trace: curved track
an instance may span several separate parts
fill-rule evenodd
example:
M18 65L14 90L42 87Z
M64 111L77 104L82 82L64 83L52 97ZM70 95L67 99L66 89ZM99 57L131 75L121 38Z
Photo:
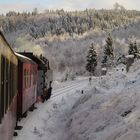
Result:
M77 81L73 82L72 84L61 88L57 89L52 92L53 95L50 97L53 98L62 94L68 93L70 91L77 88L83 83L87 81L87 79L83 79L85 80Z

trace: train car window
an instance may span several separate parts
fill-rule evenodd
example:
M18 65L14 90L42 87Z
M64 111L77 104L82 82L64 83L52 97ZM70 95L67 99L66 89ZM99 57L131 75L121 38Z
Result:
M28 84L26 86L28 89L29 85L29 77L28 79L29 75L29 70L27 70L27 77L26 75L27 79L25 80L27 80L26 84Z
M17 94L17 77L18 79L17 70L17 65L15 63L15 73L14 71L15 75L15 84L14 88L15 86L14 93L15 94Z
M35 65L34 66L34 86L36 83L37 77L37 73Z
M31 78L32 72L30 68L30 70L30 88L31 86Z
M12 83L14 83L13 88L13 97L14 97L17 91L17 87L16 89L17 83L17 73L16 75L17 72L15 63L13 66L13 70L14 74L13 72L14 77L13 78L15 82Z
M33 86L35 83L35 70L33 66Z
M0 101L1 105L1 118L5 117L4 116L4 91L5 93L4 88L4 81L5 69L4 71L5 65L5 59L3 55L1 55L1 103Z
M13 76L14 71L13 70L14 64L12 62L11 67L11 101L12 103L13 93L14 95L13 90L14 90L13 86L14 82L13 83L14 79L14 74Z
M8 63L8 59L5 59L5 72L6 72L5 76L6 74L5 79L5 91L6 89L5 94L6 92L5 97L5 114L8 108L8 98L9 100L8 94L9 96L8 89L8 80L9 82L8 77L8 67L9 67Z
M36 76L35 78L36 74L35 68L34 66L34 71L33 75L34 79L34 82L33 82L35 86L36 80Z
M12 76L12 63L10 61L10 71L9 82L10 80L9 87L10 94L9 99L9 105L11 103L12 97L12 80L13 82L12 78L13 74Z
M13 64L12 67L12 72L13 78L12 76L14 83L13 81L12 88L12 100L15 94L15 85L16 81L15 68L15 64Z
M28 69L28 89L30 86L30 71Z
M24 90L26 87L26 69L24 69Z

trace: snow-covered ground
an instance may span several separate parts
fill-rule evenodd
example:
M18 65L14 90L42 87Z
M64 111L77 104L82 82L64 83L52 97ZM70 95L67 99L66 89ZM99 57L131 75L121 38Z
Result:
M80 97L73 107L71 115L67 124L68 135L63 139L68 140L140 140L140 93L139 95L140 87L140 62L136 62L130 70L130 72L126 74L126 73L121 67L113 70L106 76L98 78L93 83L92 89L81 97Z
M13 140L61 140L65 135L66 134L65 129L67 122L68 119L71 114L70 113L73 106L75 102L81 95L81 90L85 90L86 86L87 88L88 79L83 77L84 78L77 78L77 80L73 81L69 81L61 84L57 82L55 82L55 85L54 85L51 99L44 103L40 103L36 104L37 108L34 112L29 112L27 118L20 120L22 121L18 124L23 126L23 129L20 131L18 131L18 137L14 137Z
M126 73L123 66L119 66L119 67L112 70L105 76L99 77L98 78L94 77L92 78L92 82L91 86L88 82L88 78L79 78L75 81L71 81L61 84L55 81L55 86L53 91L53 95L51 99L43 104L41 103L37 104L38 109L31 113L30 113L28 117L19 123L23 125L23 129L19 132L19 136L12 139L17 140L140 140L140 76L140 61L136 61L130 69L130 72ZM83 95L81 92L83 89Z

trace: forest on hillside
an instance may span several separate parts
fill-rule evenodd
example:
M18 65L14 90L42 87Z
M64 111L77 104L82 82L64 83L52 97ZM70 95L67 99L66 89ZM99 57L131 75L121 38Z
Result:
M110 29L110 30L122 27L126 28L127 25L131 23L131 24L135 22L140 15L140 12L135 10L131 11L131 10L120 9L104 10L105 9L99 10L91 9L87 9L83 11L79 11L69 12L62 10L51 11L47 10L43 13L39 14L37 9L35 8L32 13L28 12L18 13L12 11L8 12L5 16L3 15L0 16L0 26L6 34L13 32L17 32L22 31L23 33L27 33L28 32L32 37L36 39L37 38L44 37L48 35L57 35L69 34L70 36L74 36L75 34L80 35L84 34L84 33L94 29L99 28L102 30L106 31Z
M42 53L50 59L52 68L58 73L58 72L62 74L64 79L68 72L73 78L73 75L80 75L86 73L86 58L88 50L92 43L94 44L95 50L97 53L97 58L98 64L96 70L96 74L99 75L104 55L104 50L107 38L109 32L111 34L114 57L113 63L117 64L117 60L121 57L128 54L129 45L131 41L136 42L139 50L140 39L140 33L139 31L140 23L139 19L140 15L140 11L132 10L127 10L123 7L115 5L117 6L113 9L107 10L103 9L99 10L93 9L87 9L83 11L76 11L70 12L62 10L64 9L54 11L52 10L47 10L43 13L38 13L37 7L31 12L27 12L19 13L12 11L9 12L5 15L0 15L0 25L1 29L4 33L12 46L16 51L33 51L38 54Z

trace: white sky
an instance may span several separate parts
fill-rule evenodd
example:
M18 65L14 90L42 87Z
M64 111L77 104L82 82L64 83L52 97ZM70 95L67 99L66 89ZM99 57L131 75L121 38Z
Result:
M8 10L23 11L32 11L32 9L36 7L40 10L49 9L61 9L63 8L65 10L82 10L88 8L94 8L99 9L103 8L106 9L110 8L109 9L113 7L113 4L117 2L122 5L127 9L135 9L140 10L140 0L23 0L0 0L0 13L4 13L10 11Z

